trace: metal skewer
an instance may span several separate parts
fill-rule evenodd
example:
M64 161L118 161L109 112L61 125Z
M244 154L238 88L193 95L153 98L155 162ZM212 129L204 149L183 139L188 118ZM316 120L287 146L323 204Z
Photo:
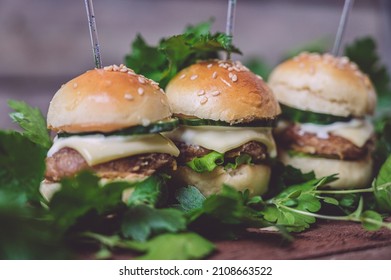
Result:
M332 52L333 56L338 56L340 49L342 40L346 26L349 14L352 9L354 2L354 0L345 0L345 1L341 17L333 47Z
M233 31L234 29L235 18L236 0L228 0L227 22L226 25L226 35L228 36L229 40L229 46L231 46L232 42ZM227 60L229 60L231 55L231 54L229 51L227 54Z
M93 51L93 55L96 68L102 68L102 64L100 52L100 48L98 38L96 23L93 6L92 0L84 0L88 19L90 35L91 42Z

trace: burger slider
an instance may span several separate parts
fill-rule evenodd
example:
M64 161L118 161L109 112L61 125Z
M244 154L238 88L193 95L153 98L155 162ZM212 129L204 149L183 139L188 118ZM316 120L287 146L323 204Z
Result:
M356 64L350 62L347 57L335 57L329 54L322 55L303 53L298 56L284 62L275 68L270 77L269 84L281 105L285 122L276 132L276 141L281 149L280 158L287 165L291 165L305 172L314 171L317 178L338 173L339 179L328 186L335 188L362 188L367 186L372 179L372 161L371 154L374 144L374 127L368 119L368 115L372 115L376 104L376 95L373 87L368 77L359 70Z
M160 132L169 131L177 127L177 120L171 118L171 114L166 96L155 82L135 73L127 67L113 65L98 69L90 70L68 82L60 88L54 96L49 106L47 120L48 128L57 133L53 145L47 154L45 181L41 188L42 192L46 193L53 183L59 182L62 178L72 176L83 170L91 170L104 180L124 180L133 181L142 180L161 170L176 169L176 162L174 157L178 156L179 151L172 141L161 135Z
M168 99L173 113L179 118L180 126L177 130L167 134L180 149L180 155L178 159L178 168L174 177L182 184L195 186L206 196L219 192L224 183L241 191L248 189L251 195L258 195L267 192L271 171L270 166L270 159L276 157L276 147L272 135L272 126L280 110L278 103L268 86L260 77L251 72L239 62L214 60L197 63L181 71L171 80L166 89Z

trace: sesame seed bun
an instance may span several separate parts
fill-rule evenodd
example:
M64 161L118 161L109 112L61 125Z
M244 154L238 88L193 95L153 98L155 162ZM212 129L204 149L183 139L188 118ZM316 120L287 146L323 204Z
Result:
M316 178L320 178L324 176L328 176L334 174L338 174L339 179L327 185L330 187L336 189L355 189L368 187L373 178L373 161L370 155L360 160L351 161L323 158L290 156L287 152L282 150L278 152L280 160L286 165L290 165L301 170L303 173L314 171Z
M121 65L120 67L114 65L99 69L90 70L68 82L60 88L54 96L49 106L47 118L48 128L57 131L62 131L71 133L97 131L102 132L109 132L137 125L145 125L171 116L166 95L162 93L160 89L156 83L140 75L135 74L132 70Z
M276 99L270 89L262 79L251 72L239 62L211 60L212 61L202 61L182 70L171 80L166 89L167 95L173 114L191 116L204 119L218 120L233 123L249 122L254 120L275 118L280 112L280 108Z
M376 103L376 95L373 87L368 77L357 68L357 65L349 61L348 57L334 57L328 53L323 55L302 53L302 54L292 59L286 61L276 67L271 74L269 80L269 84L280 103L299 109L309 111L339 116L351 116L360 117L369 114L373 114Z
M267 192L271 173L270 167L265 165L249 165L245 164L234 170L227 171L222 167L217 167L211 172L198 173L186 166L178 166L178 168L173 175L174 180L177 180L179 184L191 185L197 187L203 195L208 196L219 192L222 188L224 183L239 191L244 191L248 188L250 196L262 195Z

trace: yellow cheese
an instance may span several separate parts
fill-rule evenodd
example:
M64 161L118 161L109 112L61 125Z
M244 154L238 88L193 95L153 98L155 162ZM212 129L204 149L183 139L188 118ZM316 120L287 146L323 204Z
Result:
M329 138L329 134L339 136L348 140L358 147L363 147L373 134L374 130L372 123L367 120L357 119L353 119L348 122L338 122L327 125L321 125L306 123L300 125L299 133L311 133L316 134L318 138L326 139Z
M179 150L170 140L160 134L151 134L147 135L127 136L110 136L106 137L102 135L79 136L75 136L60 138L56 138L53 145L48 153L48 158L61 149L66 147L74 149L79 152L90 166L110 161L117 159L145 153L166 153L175 156L179 156Z
M172 132L164 134L171 139L195 145L201 146L208 149L223 153L236 148L250 141L255 141L264 144L267 148L268 152L271 157L276 157L277 154L274 140L272 136L271 128L261 128L239 127L217 126L181 126L181 127Z

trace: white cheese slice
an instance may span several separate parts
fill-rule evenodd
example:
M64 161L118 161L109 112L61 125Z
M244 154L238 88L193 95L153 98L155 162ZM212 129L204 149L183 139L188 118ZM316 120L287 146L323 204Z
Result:
M171 139L184 142L190 144L201 146L208 149L223 153L236 148L250 141L255 141L264 144L267 148L269 155L274 158L277 154L276 147L272 134L272 128L260 128L238 127L214 126L182 126L172 132L164 134Z
M48 158L61 149L66 147L74 149L79 152L90 166L114 160L139 154L150 153L166 153L175 156L179 156L179 151L173 142L160 134L152 134L148 135L126 136L108 136L106 137L102 135L74 136L61 138L56 138L52 147L48 152Z
M374 130L373 126L371 122L365 119L353 119L348 122L337 122L327 125L320 125L309 123L300 124L299 132L302 136L305 133L309 133L316 134L317 137L323 139L328 139L330 134L334 135L339 136L348 140L358 147L363 147L373 134Z

